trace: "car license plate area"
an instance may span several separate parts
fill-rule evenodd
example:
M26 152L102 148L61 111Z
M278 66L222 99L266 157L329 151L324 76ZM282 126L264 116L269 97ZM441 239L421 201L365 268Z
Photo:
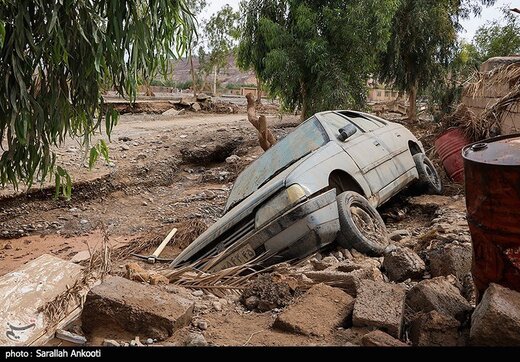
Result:
M225 269L244 264L253 259L256 255L252 247L248 243L241 248L230 255L216 265L209 269L213 272L217 272Z

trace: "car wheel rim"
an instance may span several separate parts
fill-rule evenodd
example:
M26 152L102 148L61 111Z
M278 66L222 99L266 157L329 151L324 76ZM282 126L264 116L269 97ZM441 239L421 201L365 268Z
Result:
M435 171L429 164L425 163L424 162L426 173L430 181L435 188L438 189L440 185L440 181Z
M386 245L382 239L385 234L384 230L374 219L370 214L362 208L353 204L350 209L353 221L355 225L364 237L365 237L371 241L381 245Z

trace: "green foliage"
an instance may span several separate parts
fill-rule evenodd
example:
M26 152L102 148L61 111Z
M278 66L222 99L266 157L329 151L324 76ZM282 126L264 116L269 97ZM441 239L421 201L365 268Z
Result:
M216 68L217 72L226 67L227 67L230 56L233 54L239 35L238 22L240 16L238 12L235 12L231 6L226 5L211 17L205 25L204 29L205 39L205 46L207 50L203 47L199 47L199 56L200 72L205 76L209 75Z
M460 20L468 17L472 14L479 14L481 10L481 5L492 5L496 0L482 0L478 1L466 0L401 0L398 9L392 21L391 36L385 51L381 55L379 76L382 81L387 83L402 91L412 92L429 87L441 98L445 96L452 100L456 99L458 85L452 82L462 66L456 62L468 62L463 58L469 56L470 47L460 49L457 40L457 32L461 29Z
M329 0L325 1L295 0L252 0L241 4L244 14L241 25L241 37L238 53L238 65L246 69L254 69L257 75L265 84L271 94L280 98L288 109L301 108L303 118L315 112L326 109L337 108L364 107L366 99L366 85L371 73L376 70L377 56L384 48L389 38L389 26L397 4L397 0Z
M16 187L20 181L30 186L35 181L42 181L55 170L55 158L53 147L58 146L69 136L80 139L86 148L89 144L91 135L101 127L105 115L105 131L109 134L117 119L117 113L110 107L104 107L101 92L109 84L121 93L135 99L138 76L150 74L159 66L164 67L167 59L184 52L193 28L193 19L183 0L4 0L0 5L0 73L3 77L0 88L4 96L0 98L0 139L4 140L4 151L0 158L0 184L5 185L10 183ZM56 168L56 186L66 193L72 188L69 184L63 189L63 181L70 182L70 178L63 168Z
M485 25L479 28L474 36L473 41L478 58L482 62L492 57L514 55L520 53L520 20L519 15L513 13L507 9L504 9L504 15L503 22L496 20L489 22Z

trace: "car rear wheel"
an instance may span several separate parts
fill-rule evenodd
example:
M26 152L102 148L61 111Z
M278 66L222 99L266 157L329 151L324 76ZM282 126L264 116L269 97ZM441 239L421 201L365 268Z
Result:
M387 229L381 217L375 208L371 206L367 199L355 192L351 191L346 191L337 196L338 209L340 225L337 241L340 246L350 249L353 248L370 256L381 256L389 243Z
M441 179L432 163L426 155L422 153L418 153L413 156L419 176L418 187L420 191L432 194L442 194L443 188Z

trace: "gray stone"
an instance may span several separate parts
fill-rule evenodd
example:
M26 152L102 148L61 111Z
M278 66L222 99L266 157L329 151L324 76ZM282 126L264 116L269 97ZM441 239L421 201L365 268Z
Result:
M226 163L230 164L234 164L239 162L241 158L239 156L235 155L230 155L232 156L227 157L225 161Z
M154 339L150 338L149 337L146 341L147 344L153 344L154 343Z
M373 347L407 347L408 345L400 340L395 338L384 332L379 330L375 330L366 334L362 337L361 342L362 346Z
M410 290L407 295L407 305L415 312L428 312L435 310L441 313L455 318L460 321L464 321L472 308L470 304L460 293L459 289L451 283L449 278L443 277L437 277L435 278L421 281Z
M390 280L397 282L402 282L408 279L416 279L422 277L425 270L425 264L421 258L411 249L403 247L398 247L385 255L382 266Z
M454 318L433 310L427 313L421 313L411 322L410 331L410 338L414 346L458 346L459 335L458 328L460 327L460 323Z
M208 322L204 320L199 320L197 323L197 327L202 330L207 330L208 326Z
M186 346L195 347L199 347L208 346L208 343L205 338L201 333L190 333L188 336L187 343L186 341Z
M430 263L430 270L433 277L442 276L453 275L460 279L462 279L465 275L471 271L472 259L472 249L471 244L452 243L443 245L441 247L430 250L428 256Z
M82 315L82 326L87 333L94 330L96 326L113 324L127 331L146 335L159 340L163 340L174 334L172 333L190 322L194 305L193 301L165 291L157 287L134 282L124 278L113 276L108 276L103 283L91 289L86 298Z
M385 331L394 337L399 338L401 334L402 323L405 305L406 292L403 286L379 281L362 280L359 287L353 313L353 326L371 326L379 328Z
M337 327L342 326L345 321L352 312L354 300L351 296L339 289L322 284L317 284L310 289L302 297L279 314L273 325L274 328L299 334L311 336L325 336L330 334Z
M470 342L472 345L485 346L520 346L520 293L509 289L497 284L492 283L485 292L481 301L475 310L471 319Z
M142 160L147 158L147 155L144 153L139 153L136 158L138 160Z
M130 150L130 146L126 144L122 144L121 146L121 150L125 151Z

